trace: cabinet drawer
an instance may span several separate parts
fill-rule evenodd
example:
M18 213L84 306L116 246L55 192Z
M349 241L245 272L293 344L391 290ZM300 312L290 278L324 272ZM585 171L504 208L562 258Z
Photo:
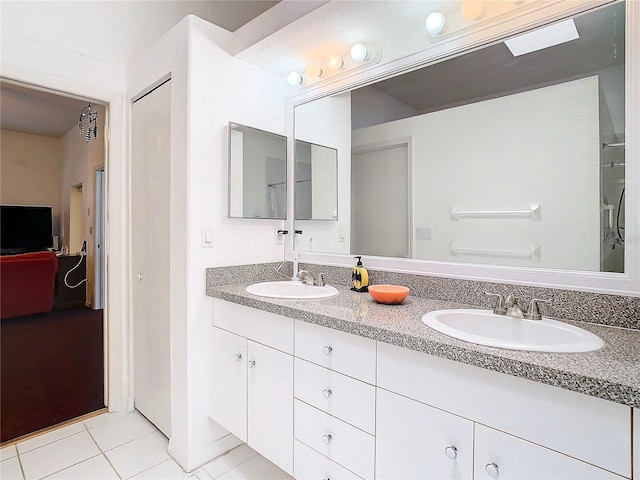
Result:
M218 299L213 299L213 325L239 335L289 354L293 354L293 338L294 334L293 319Z
M476 425L475 434L475 446L474 479L479 480L497 478L529 480L534 478L540 480L599 480L610 479L622 480L619 476L570 457L481 425Z
M376 342L373 340L305 322L297 320L295 324L295 355L306 360L361 380L371 384L375 383Z
M324 480L328 479L347 480L361 480L361 478L300 442L295 440L294 451L294 477L298 480Z
M593 464L627 477L631 477L631 460L630 407L555 387L424 354L378 342L378 385L383 388L489 426Z
M372 479L374 470L374 437L369 434L296 399L294 403L294 437L301 442L349 470L366 479Z
M296 357L295 364L295 396L305 402L371 434L375 434L375 388L371 385L300 359Z
M471 479L473 470L473 422L379 388L377 393L376 442L376 480L422 480L426 479L453 480Z

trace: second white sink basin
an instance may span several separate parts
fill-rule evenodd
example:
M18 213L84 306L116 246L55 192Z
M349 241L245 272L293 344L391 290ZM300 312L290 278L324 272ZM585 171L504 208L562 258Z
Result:
M477 309L454 309L433 311L426 314L422 317L422 321L428 326L440 332L455 338L477 344L507 349L546 352L585 352L598 350L605 345L602 339L594 334L578 327L552 319L532 320L520 319L494 314L490 311Z
M338 290L331 285L319 286L307 285L301 282L283 281L275 281L273 282L264 282L252 284L246 287L246 291L251 294L264 297L288 299L316 299L332 297L338 294Z

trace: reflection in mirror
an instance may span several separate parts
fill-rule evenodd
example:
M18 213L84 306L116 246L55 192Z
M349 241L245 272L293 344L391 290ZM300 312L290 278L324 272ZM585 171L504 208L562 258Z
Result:
M620 2L573 17L579 39L517 56L502 42L358 89L306 103L295 108L296 137L320 111L326 121L313 123L315 133L350 146L352 159L339 158L340 178L349 178L339 186L340 214L347 210L349 221L341 235L330 229L312 231L313 242L303 233L295 244L298 251L371 255L432 260L587 271L624 272L625 103L625 2ZM351 119L349 129L341 128L337 119L346 114Z
M286 193L287 189L286 174L286 137L231 122L229 126L229 217L248 218L286 219Z
M337 201L337 150L327 147L307 142L296 140L295 145L295 176L296 180L295 191L295 218L301 220L338 220Z

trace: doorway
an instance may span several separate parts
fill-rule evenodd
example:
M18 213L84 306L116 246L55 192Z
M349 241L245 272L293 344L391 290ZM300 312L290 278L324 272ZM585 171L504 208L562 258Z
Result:
M0 99L3 105L2 126L3 140L1 157L3 180L17 185L13 192L21 198L7 198L12 191L4 188L0 194L1 203L25 205L35 204L52 206L52 234L60 239L59 246L52 241L52 250L67 246L71 255L58 251L52 298L52 311L2 319L0 341L0 387L2 414L0 430L3 443L103 408L106 404L107 338L107 323L102 310L105 299L102 293L99 306L93 299L94 265L96 253L93 243L96 223L100 225L100 239L104 238L106 199L104 181L94 197L94 165L101 165L103 177L107 163L107 140L104 136L106 131L107 105L91 100L91 104L98 108L98 138L88 143L78 130L78 115L90 100L72 95L4 79L0 84ZM104 245L101 239L102 268L99 278L100 292L104 291ZM93 199L100 197L101 217L95 219ZM5 137L13 141L11 149L4 143ZM38 118L32 120L29 114L36 111ZM54 119L47 122L37 121L43 118ZM14 126L18 124L24 125L22 131ZM10 162L20 167L12 169ZM61 180L52 185L53 178Z
M356 149L352 154L351 179L351 252L364 255L406 258L410 256L411 247L410 238L410 221L411 204L409 144L405 142L396 144ZM379 198L384 198L385 202L380 202ZM370 207L377 204L377 208Z

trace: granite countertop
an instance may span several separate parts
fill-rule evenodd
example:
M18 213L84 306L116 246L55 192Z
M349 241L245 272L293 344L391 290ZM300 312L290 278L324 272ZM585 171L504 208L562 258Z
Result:
M421 320L422 315L433 310L457 308L479 308L474 306L410 296L400 305L384 305L374 302L368 293L356 293L345 287L336 286L340 295L318 300L292 300L258 297L247 293L245 289L248 284L235 284L207 288L207 295L251 307L433 355L601 398L640 409L640 331L609 327L589 323L566 321L599 335L607 345L599 351L583 353L547 353L509 350L472 344L445 335L423 324Z

